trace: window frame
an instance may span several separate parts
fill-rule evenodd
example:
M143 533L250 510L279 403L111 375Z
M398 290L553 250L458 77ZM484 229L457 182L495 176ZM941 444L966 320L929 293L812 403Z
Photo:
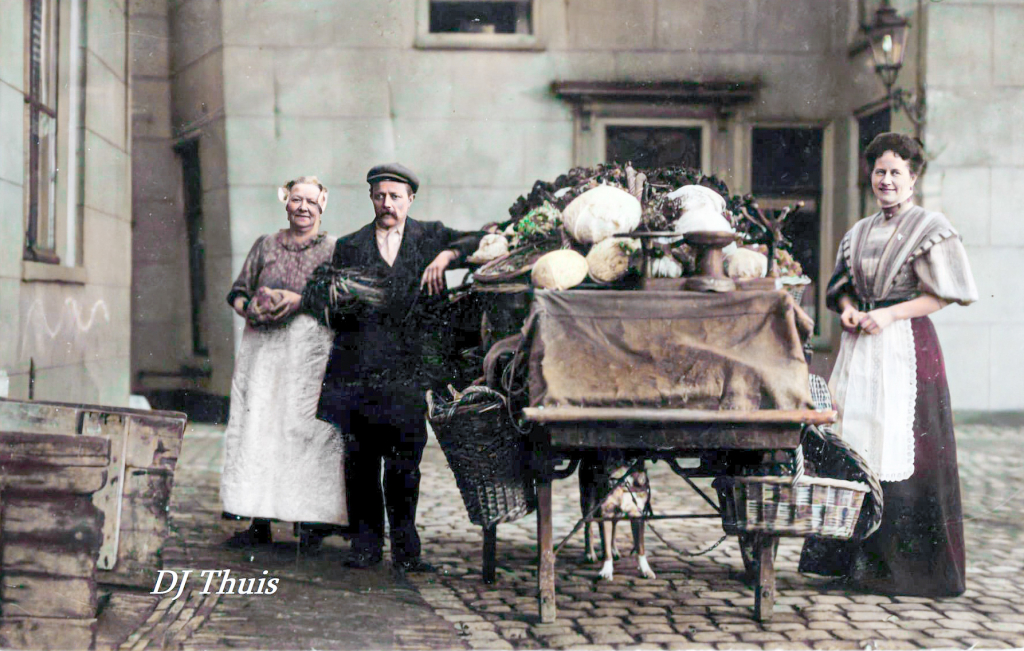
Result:
M24 260L59 265L57 234L58 177L61 167L59 159L60 143L64 130L60 128L59 111L60 107L61 43L61 0L26 0L24 18L26 43L24 108L25 112L25 165L26 169L25 198L25 227ZM53 122L53 131L49 143L51 163L47 178L43 178L40 159L44 145L39 138L44 116ZM36 12L45 12L40 38L45 41L38 46L39 54L36 58L37 45L33 28ZM40 202L43 183L50 183L49 204L45 209Z
M82 131L84 127L84 63L81 50L84 39L85 24L80 0L24 0L24 15L26 50L29 46L32 5L40 1L47 3L56 8L56 70L55 121L56 125L55 154L56 176L55 180L53 249L30 246L29 231L33 197L32 170L31 113L33 108L29 85L32 64L31 56L26 56L24 66L25 91L24 96L24 162L26 177L23 193L23 225L25 229L23 242L22 279L26 281L62 282L84 284L87 280L82 257L82 223L84 215L83 191L80 186L83 178Z
M415 48L430 49L471 49L494 50L544 50L545 43L541 35L542 0L530 0L531 22L531 34L499 34L477 33L438 33L430 32L430 11L432 3L446 0L417 0L416 11L416 34L414 44ZM462 0L467 2L472 1L502 1L500 0Z

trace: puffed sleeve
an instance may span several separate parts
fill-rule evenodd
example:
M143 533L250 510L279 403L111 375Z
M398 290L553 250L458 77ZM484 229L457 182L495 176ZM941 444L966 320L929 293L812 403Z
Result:
M838 248L835 267L826 289L826 306L836 312L841 312L838 302L839 298L844 295L855 297L852 278L852 273L847 263L846 253L850 243L850 234L846 233Z
M944 300L965 305L978 301L978 291L971 270L967 255L960 238L954 234L936 243L924 254L914 260L914 270L919 280L919 289Z
M227 303L233 306L236 298L240 296L250 299L255 295L257 289L259 276L262 266L262 244L267 236L261 236L256 241L247 256L238 277L234 282L227 296Z

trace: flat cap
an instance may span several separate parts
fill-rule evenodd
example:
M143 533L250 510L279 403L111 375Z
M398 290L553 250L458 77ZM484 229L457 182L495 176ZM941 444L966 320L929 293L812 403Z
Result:
M399 163L389 163L375 166L369 170L367 177L367 181L370 185L382 181L394 181L408 183L415 194L418 190L419 184L419 180L416 174L411 170Z

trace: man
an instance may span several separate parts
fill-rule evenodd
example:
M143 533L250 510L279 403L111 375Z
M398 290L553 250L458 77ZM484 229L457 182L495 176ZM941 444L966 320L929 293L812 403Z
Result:
M407 216L420 184L416 174L398 163L372 167L367 176L375 217L374 222L337 241L332 263L337 268L356 268L382 277L389 297L384 307L335 325L337 333L326 372L317 415L350 435L351 442L346 463L349 511L355 534L348 566L365 569L382 561L385 508L389 524L393 564L397 571L429 571L434 569L422 560L415 520L420 478L419 466L426 440L424 375L421 360L425 334L413 312L429 301L423 295L437 295L445 289L444 272L476 250L483 233L464 233L445 227L441 222L420 222ZM382 460L384 468L383 491L380 478Z

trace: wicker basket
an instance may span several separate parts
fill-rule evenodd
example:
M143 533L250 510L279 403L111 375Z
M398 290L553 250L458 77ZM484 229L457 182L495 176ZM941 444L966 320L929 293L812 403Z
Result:
M733 477L718 477L713 483L718 493L722 514L723 528L727 534L764 532L780 536L814 536L843 539L848 539L852 536L868 486L859 482L804 476L794 484L792 477L768 476Z
M795 277L784 277L779 279L783 288L791 295L797 305L800 305L804 294L811 281L809 277L805 276Z
M518 519L533 511L536 503L535 487L528 471L529 460L525 437L512 426L504 395L484 386L472 386L451 401L444 401L428 390L427 396L429 421L453 472L471 522L479 526L488 527Z

